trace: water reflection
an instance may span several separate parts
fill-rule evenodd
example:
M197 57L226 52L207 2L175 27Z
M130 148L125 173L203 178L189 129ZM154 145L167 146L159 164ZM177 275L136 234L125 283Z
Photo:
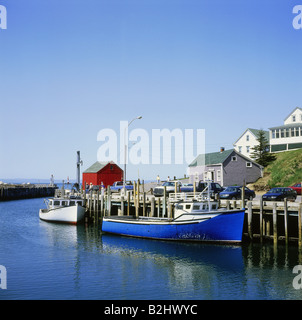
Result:
M214 292L217 284L224 282L224 286L231 289L232 283L231 279L239 272L243 272L243 266L242 251L241 247L211 245L207 245L196 243L188 243L170 242L138 239L106 235L102 235L102 252L108 254L115 254L125 258L126 257L131 258L133 271L137 273L145 272L152 273L155 279L159 276L156 272L166 275L166 282L171 295L183 298L194 298L194 294L197 292L199 297L214 297Z
M301 263L301 254L296 247L274 246L270 244L248 244L241 246L212 245L199 243L186 243L139 239L103 234L98 226L89 225L69 226L44 223L40 225L44 231L44 245L65 250L64 257L70 257L71 266L74 282L74 297L84 299L94 298L101 299L300 299L301 293L293 288L292 283L293 279L292 268L296 265Z

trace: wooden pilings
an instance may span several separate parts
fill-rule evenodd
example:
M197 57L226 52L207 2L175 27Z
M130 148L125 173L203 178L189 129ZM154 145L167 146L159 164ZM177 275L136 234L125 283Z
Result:
M281 202L264 202L262 196L258 204L249 200L247 204L246 217L245 233L248 239L252 241L259 239L261 243L265 239L271 239L275 245L280 241L284 242L287 246L291 242L296 242L302 249L302 203L297 203L289 204L286 198L283 203Z
M101 221L103 216L117 215L120 216L135 216L137 219L139 216L160 217L173 217L173 205L168 203L168 196L165 189L165 197L156 197L142 190L139 181L134 183L134 187L133 191L127 191L125 195L123 192L119 193L112 193L109 186L105 192L105 190L94 192L91 191L83 195L86 200L86 221L92 221L96 222Z
M0 188L0 201L5 201L36 198L47 197L53 197L57 188L53 186L36 184L26 185L21 185L17 184L19 185L2 185Z
M245 205L242 201L230 200L220 200L221 207L229 209L240 209L246 206L246 214L244 226L244 239L251 241L260 241L269 240L276 244L281 241L287 245L291 243L297 243L302 249L302 203L283 201L285 202L274 202L264 201L261 197L259 201L247 201ZM87 211L86 218L95 223L101 223L103 216L116 215L137 217L142 216L146 217L173 218L174 214L174 203L170 202L166 190L163 197L156 197L144 191L139 182L135 184L134 191L119 194L111 192L109 187L106 192L102 191L85 194L87 201Z

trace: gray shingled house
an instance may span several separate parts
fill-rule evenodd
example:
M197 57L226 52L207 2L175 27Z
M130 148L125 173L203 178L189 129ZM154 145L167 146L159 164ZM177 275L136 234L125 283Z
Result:
M225 150L222 148L220 152L210 153L199 155L195 158L189 166L189 172L190 182L210 179L224 186L241 185L245 182L246 184L253 183L262 176L263 167L240 153L233 149Z

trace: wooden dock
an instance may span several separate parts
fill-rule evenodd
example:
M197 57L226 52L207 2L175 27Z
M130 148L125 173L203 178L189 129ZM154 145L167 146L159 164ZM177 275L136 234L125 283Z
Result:
M1 185L0 188L0 201L7 201L14 200L27 199L45 197L53 197L57 188L56 186L45 185L41 184L28 184L24 185L18 184L11 184L7 185Z
M247 201L243 204L246 209L246 213L243 232L244 237L244 241L273 241L274 244L281 243L298 245L302 248L302 203L285 201L283 202L274 202L268 201L264 202L261 197L261 200ZM109 188L104 192L98 191L85 194L87 211L86 220L95 223L101 223L103 216L119 215L120 216L126 215L156 217L166 217L173 218L175 202L171 201L165 191L164 197L154 197L151 192L147 192L135 186L135 192L128 192L124 195L112 193ZM220 200L220 207L225 207L231 209L239 209L243 207L242 200Z

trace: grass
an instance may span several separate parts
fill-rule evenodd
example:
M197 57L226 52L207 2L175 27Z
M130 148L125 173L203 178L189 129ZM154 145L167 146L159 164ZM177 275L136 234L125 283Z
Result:
M254 186L260 190L271 189L269 188L280 186L286 187L302 181L302 148L297 150L284 152L275 154L276 158L271 164L264 169L264 176L256 182Z

